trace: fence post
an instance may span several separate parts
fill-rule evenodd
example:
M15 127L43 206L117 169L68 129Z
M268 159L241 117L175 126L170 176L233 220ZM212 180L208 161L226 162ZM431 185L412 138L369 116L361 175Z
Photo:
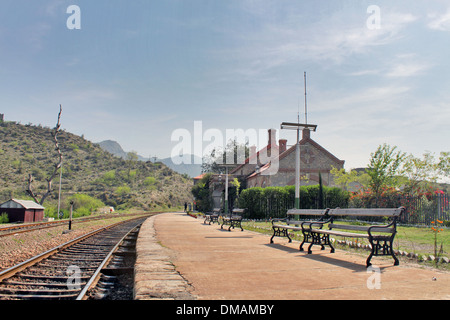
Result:
M437 193L438 209L437 217L438 219L442 219L442 215L441 200L441 193Z

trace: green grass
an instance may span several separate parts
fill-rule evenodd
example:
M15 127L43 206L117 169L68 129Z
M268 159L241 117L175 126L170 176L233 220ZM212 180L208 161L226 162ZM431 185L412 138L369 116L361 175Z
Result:
M434 249L435 247L434 242L435 236L431 228L403 227L402 226L397 228L397 235L394 241L396 249L415 253L429 255L435 255ZM443 247L443 256L449 257L450 247L450 229L445 228L437 234L437 245L439 250L441 243Z
M434 248L434 233L430 227L421 228L415 227L397 226L397 234L394 241L394 250L400 250L421 255L435 255ZM242 224L245 229L259 232L267 234L272 234L271 222L266 222L244 221ZM444 228L437 236L438 251L442 242L443 247L443 252L442 256L449 257L450 255L450 229ZM293 232L295 240L301 240L302 236L301 232ZM355 242L357 241L363 244L368 244L365 240L359 239L347 239Z

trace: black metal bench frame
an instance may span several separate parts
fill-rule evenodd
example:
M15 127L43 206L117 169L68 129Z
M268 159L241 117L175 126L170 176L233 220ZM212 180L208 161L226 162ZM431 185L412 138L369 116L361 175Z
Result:
M242 218L243 213L244 215L245 209L241 209L237 208L232 210L231 214L226 216L222 216L222 222L221 229L223 229L223 225L229 225L228 231L231 231L231 228L239 227L243 232L242 224L241 226Z
M373 256L386 256L390 255L394 260L394 265L399 265L399 262L394 253L393 248L393 242L395 237L397 221L405 210L404 206L399 208L391 208L369 209L364 208L352 209L342 209L338 208L329 210L326 216L328 220L322 221L318 221L313 223L309 222L302 223L301 227L304 238L300 246L300 251L303 251L303 243L310 243L308 250L308 254L312 253L311 249L313 245L321 245L323 251L325 246L329 246L332 253L336 252L330 240L330 236L337 236L355 238L364 238L369 240L371 251L366 261L366 268L371 265L371 260ZM339 216L370 217L387 217L392 219L392 222L386 225L379 225L363 226L340 224L334 223L334 219ZM343 231L337 231L335 229L357 231L363 231L366 233L358 233ZM329 230L322 229L324 224L328 224Z
M221 212L221 208L214 208L212 213L206 213L205 216L204 224L207 224L205 223L209 222L209 225L211 225L211 223L217 222L219 225L219 219L218 221Z
M270 240L270 243L273 243L273 237L287 237L289 240L289 244L292 240L289 235L289 230L296 231L302 231L301 223L311 223L321 221L325 218L327 213L329 209L291 209L287 211L287 218L276 218L271 220L272 224L273 234ZM295 219L296 216L317 216L316 220L312 221L308 221ZM320 229L323 225L316 224Z

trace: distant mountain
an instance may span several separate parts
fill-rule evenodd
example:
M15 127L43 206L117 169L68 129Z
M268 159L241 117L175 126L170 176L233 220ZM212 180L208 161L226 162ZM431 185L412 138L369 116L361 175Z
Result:
M173 170L177 172L182 174L186 174L191 177L195 177L201 174L201 164L195 164L194 158L198 160L197 163L201 161L200 158L193 155L191 155L191 164L183 164L183 163L178 165L173 163L172 158L157 159L157 161L164 163L167 166Z
M201 161L200 158L193 155L191 155L191 164L180 164L178 165L173 163L172 158L156 159L156 162L161 162L173 170L181 174L186 174L191 177L195 177L201 174L201 164L194 164L197 159L197 163ZM128 152L124 151L118 142L111 140L106 140L99 143L98 144L102 149L114 155L123 159L127 159ZM149 161L150 159L138 155L138 159L141 161Z
M126 159L127 155L127 152L124 151L118 142L111 140L106 140L99 143L98 144L103 150L107 151L112 154L116 156L121 158Z

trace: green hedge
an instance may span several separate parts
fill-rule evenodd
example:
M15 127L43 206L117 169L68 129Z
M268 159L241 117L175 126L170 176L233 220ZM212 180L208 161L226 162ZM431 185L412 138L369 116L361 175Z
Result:
M285 217L287 210L294 207L295 199L295 186L287 186L285 187L270 187L262 188L258 187L246 189L241 192L238 203L240 208L246 208L245 218L250 219L268 219L272 218ZM327 208L344 207L348 207L349 196L348 192L339 188L333 187L323 187L323 194L322 198L323 205L320 205L320 185L314 185L312 186L302 186L300 189L300 207L306 209L317 209L322 207Z

